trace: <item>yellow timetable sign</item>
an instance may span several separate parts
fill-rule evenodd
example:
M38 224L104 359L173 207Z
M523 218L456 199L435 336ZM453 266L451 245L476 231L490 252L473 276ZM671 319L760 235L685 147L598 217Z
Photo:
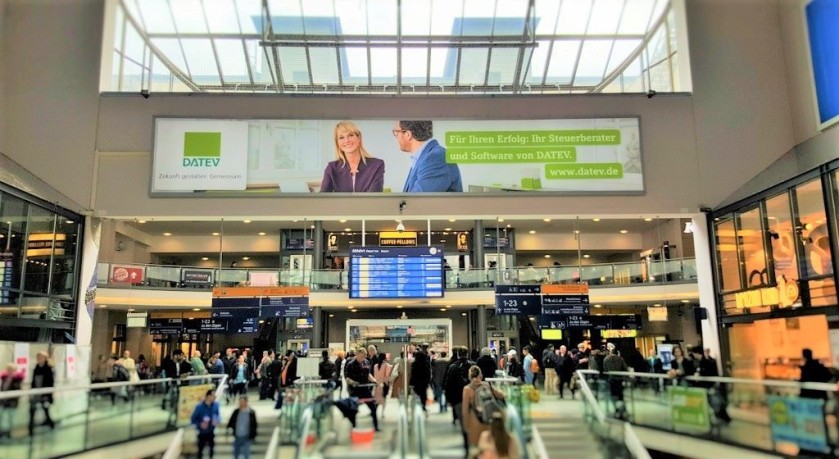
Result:
M417 232L409 232L387 231L379 233L379 245L383 247L413 247L417 246Z

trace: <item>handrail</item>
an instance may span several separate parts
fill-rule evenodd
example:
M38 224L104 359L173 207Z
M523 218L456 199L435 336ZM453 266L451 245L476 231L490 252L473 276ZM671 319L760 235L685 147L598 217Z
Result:
M297 450L295 453L295 459L302 459L302 453L306 445L310 427L313 417L313 407L310 405L305 408L301 417L302 428L301 431L301 437L298 439ZM279 432L276 433L279 435Z
M398 411L398 432L400 444L400 455L399 457L403 459L407 457L408 429L408 417L406 403L400 403Z
M534 424L531 428L532 432L531 443L535 451L535 454L538 459L551 459L548 453L545 445L541 438L541 434L538 429L538 427Z
M228 375L223 375L223 376L219 382L215 392L215 397L216 399L220 399L224 394L224 392L226 388L228 379L229 379Z
M523 459L529 459L529 454L526 445L527 443L523 433L521 418L511 404L506 404L506 414L508 420L512 426L512 430L518 441L520 457Z
M423 411L421 405L422 401L417 398L413 398L413 404L415 405L413 409L414 412L413 417L415 429L413 433L417 441L419 458L421 459L425 457L425 423Z
M201 375L181 378L163 378L130 382L117 382L97 383L80 385L29 389L22 389L10 391L4 391L0 392L0 400L16 398L28 396L54 394L62 392L81 391L89 391L101 389L109 389L119 387L140 386L164 383L168 383L174 381L182 381L205 380L219 379L227 375Z
M276 459L278 455L278 451L280 434L280 427L278 424L273 430L272 435L268 444L268 447L265 454L265 459Z
M672 377L666 374L654 373L648 373L625 371L610 371L602 374L629 377L627 378L652 379L681 380L701 382L708 382L728 384L748 384L795 389L807 389L818 390L828 392L837 392L839 389L836 384L826 383L777 380L767 380L725 377L686 376ZM596 370L577 370L585 374L599 374Z
M605 414L599 405L590 388L584 374L597 374L597 371L587 370L578 370L580 389L587 404L589 404L592 411L600 424L607 424L607 419ZM633 457L637 459L652 459L648 451L637 437L631 424L623 421L623 437L624 445Z
M179 428L162 457L162 459L179 459L182 454L184 438L185 430L184 428Z

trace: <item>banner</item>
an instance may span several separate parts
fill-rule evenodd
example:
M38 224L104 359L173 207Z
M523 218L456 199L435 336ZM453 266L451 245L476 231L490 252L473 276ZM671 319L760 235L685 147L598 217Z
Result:
M193 412L196 406L204 400L208 390L214 389L214 386L210 384L203 384L199 385L191 385L179 386L179 390L177 424L180 425L189 424Z
M111 283L122 283L139 284L143 282L144 278L144 268L141 266L128 266L112 265L110 279Z
M362 192L420 193L434 192L503 193L518 191L547 193L600 194L643 193L644 187L639 118L614 118L543 120L430 120L423 128L413 127L416 132L432 131L427 142L414 139L414 131L404 129L394 120L356 120L357 141L374 160L366 160L355 176L350 176L336 156L335 127L340 120L247 120L156 118L151 187L151 195L166 195L212 191L273 193ZM410 154L418 147L427 149L414 166Z
M182 273L182 281L185 286L204 287L208 287L213 285L213 269L205 269L183 268Z
M682 432L700 433L704 434L710 432L710 419L706 392L704 389L683 387L679 386L668 386L667 390L670 399L672 410L671 414L674 430Z
M29 363L30 365L29 354L30 348L29 343L23 342L14 342L14 362L17 368L17 371L27 373L29 372Z
M793 397L767 396L767 402L769 409L772 437L775 443L791 443L796 445L801 449L810 452L827 453L831 450L828 444L825 422L824 400Z

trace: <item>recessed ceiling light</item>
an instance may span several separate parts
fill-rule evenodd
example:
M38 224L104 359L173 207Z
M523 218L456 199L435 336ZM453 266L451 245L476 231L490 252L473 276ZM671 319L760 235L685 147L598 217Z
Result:
M109 305L105 305L104 304L102 305L97 306L100 308L107 308L108 306Z
M452 228L451 227L448 227L444 228L444 231L452 231Z
M450 219L447 221L452 222L456 222L456 219Z
M138 220L138 223L141 224L145 224L146 222L146 220Z
M188 320L194 320L194 317L188 317Z
M449 309L452 308L452 307L453 306L449 305L444 306Z
M314 229L315 227L315 225L311 225L310 228L310 229Z
M351 312L354 313L358 312L358 309L351 309Z
M294 223L296 223L300 221L296 219L291 221Z
M532 321L536 321L536 318L534 317L530 317L529 320Z
M467 313L463 312L462 314L461 312L461 316L465 316L463 317L467 316Z
M259 320L260 325L261 324L265 322L264 318L263 320Z
M583 254L583 258L587 258L586 259L590 258L590 255L589 254L585 254L584 256Z
M531 230L530 229L529 234L536 234L536 231L535 230Z
M647 217L643 219L644 221L649 222L653 220L652 218Z
M628 232L628 230L624 230L626 229L618 231L622 234L627 234Z
M497 222L498 221L499 222L503 222L506 221L502 218L498 218Z
M168 232L164 232L163 235L166 236L172 236L172 233Z
M334 317L334 314L329 314L330 319L331 318Z
M544 254L544 258L551 258L551 255L550 254L546 254L545 256Z
M346 219L342 219L338 221L341 223L346 223L347 220Z
M126 311L130 312L134 312L135 310L134 308L130 308Z
M242 257L243 258L241 259L246 261L250 259L250 257L246 256Z
M549 222L552 220L549 218L544 218L543 221L545 222Z
M573 232L576 234L580 234L582 232L579 230L574 230Z
M660 303L656 303L652 305L655 307L660 307L661 305Z
M199 311L202 309L198 308L194 308L191 310L195 311Z
M75 223L71 220L66 220L66 223L68 224L72 224ZM819 221L818 223L820 223Z
M507 228L511 228L511 224L507 224L506 226Z
M401 309L405 306L401 305L397 305L397 307L396 305L397 309Z
M353 230L350 228L344 228L344 231L349 232Z
M441 313L442 312L446 312L446 309L444 308L440 308Z
M690 303L690 300L684 299L680 301L683 303Z
M247 224L251 223L251 220L243 220L243 223Z
M602 308L602 305L600 304L595 304L594 307L597 308Z
M266 232L259 232L258 235L261 236L265 236L266 234Z
M212 235L214 236L218 236L221 234L218 232L213 232Z
M201 260L206 261L210 260L209 259L208 257L202 257Z

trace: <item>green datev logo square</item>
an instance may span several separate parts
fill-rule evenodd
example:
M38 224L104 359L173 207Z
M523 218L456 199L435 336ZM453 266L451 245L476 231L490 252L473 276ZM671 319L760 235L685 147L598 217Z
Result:
M221 154L221 132L184 132L184 157L220 158Z

